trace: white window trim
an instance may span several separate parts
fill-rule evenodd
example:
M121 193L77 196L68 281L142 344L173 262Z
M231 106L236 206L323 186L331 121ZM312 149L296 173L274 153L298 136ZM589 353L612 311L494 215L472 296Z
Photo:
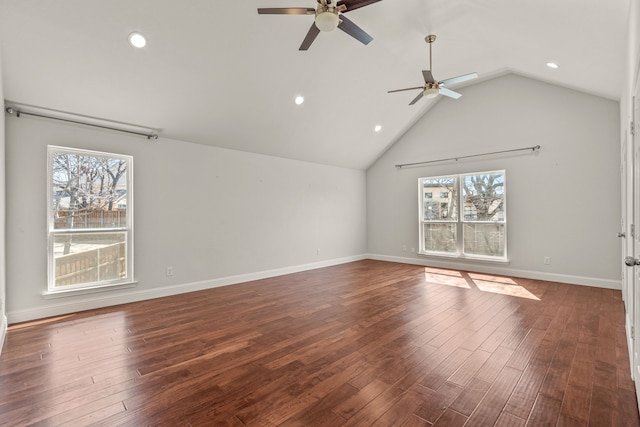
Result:
M442 175L423 177L418 178L418 204L419 246L418 255L439 258L459 259L473 261L500 263L509 263L507 241L507 185L506 170L494 170L492 171L487 171L464 173ZM504 224L504 257L499 257L465 254L464 251L464 224L467 222L476 224L481 223L497 223L493 221L465 221L464 216L464 200L462 188L462 180L464 176L487 174L492 174L501 172L504 176L504 221L498 222ZM455 178L457 183L458 203L457 221L424 221L424 210L423 181L426 179L436 179L439 178ZM430 222L447 223L456 224L456 252L446 253L448 252L429 251L424 249L424 224Z
M134 235L133 194L133 156L104 152L50 145L47 148L47 289L42 294L45 299L99 292L134 287L138 283L134 279L134 244L133 239ZM53 156L58 153L65 153L127 160L126 178L127 188L127 197L126 228L99 228L68 230L54 230L53 199ZM95 233L97 232L124 232L126 237L125 253L126 259L126 276L121 279L67 286L58 288L54 287L55 263L53 249L53 239L55 235L69 233Z
M87 287L80 287L72 289L63 289L49 290L42 292L43 299L52 299L71 296L88 294L125 289L133 288L137 286L137 281L113 284L104 284Z

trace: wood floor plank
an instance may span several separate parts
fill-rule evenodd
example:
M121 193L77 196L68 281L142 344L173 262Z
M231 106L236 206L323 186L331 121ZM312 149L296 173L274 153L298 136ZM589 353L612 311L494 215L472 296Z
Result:
M402 427L430 427L433 425L415 415L411 415L402 425Z
M444 385L448 378L464 364L472 353L468 350L463 348L458 348L449 355L446 360L445 360L438 365L434 367L433 371L422 380L420 384L432 390L437 390Z
M513 354L514 350L504 347L499 347L487 360L478 371L475 376L478 379L492 384L494 381Z
M455 411L467 416L471 415L475 409L482 400L491 387L491 383L474 378L465 386L464 389L455 401L449 406Z
M418 409L415 410L414 414L429 422L434 423L441 418L444 413L459 396L463 390L463 388L453 383L444 383L438 390L421 404Z
M506 366L509 366L515 369L523 371L526 367L544 337L545 331L538 329L531 328L527 335L522 341L510 358L507 362Z
M640 426L640 418L632 416L628 414L633 414L637 409L637 401L635 392L622 388L617 389L616 416L616 421L620 426L636 427Z
M509 367L504 367L497 377L485 396L468 419L467 426L483 426L494 425L502 413L502 409L508 400L520 377L523 372Z
M431 399L433 395L430 391L418 386L416 386L409 390L398 400L381 416L371 425L377 427L399 426L404 424L422 404L426 400Z
M548 371L548 365L542 364L530 364L526 369L517 384L504 409L505 412L525 420L528 419L539 393L540 387Z
M529 425L534 426L551 426L556 424L559 417L562 402L554 398L540 394L537 399L528 421ZM593 424L597 426L601 424Z
M591 396L590 389L572 385L570 384L567 388L562 403L561 413L573 419L588 422L591 403Z
M494 427L523 427L527 424L526 420L505 412L503 412L498 419Z
M333 408L332 410L346 419L350 418L386 390L390 388L390 385L378 380L373 380L368 384L351 396L345 399Z
M372 260L366 260L169 297L10 325L0 357L0 425L138 426L143 425L289 426L532 426L640 426L635 388L630 376L629 355L626 341L624 305L620 291Z
M540 393L557 400L561 401L568 381L572 360L573 362L577 344L573 341L561 340L553 360L550 366L546 377L541 387Z
M438 427L461 427L465 425L467 418L463 415L449 409L446 409L433 425L433 426Z
M462 386L466 386L485 363L492 354L482 350L476 350L470 355L464 363L460 364L452 375L448 377L447 381Z

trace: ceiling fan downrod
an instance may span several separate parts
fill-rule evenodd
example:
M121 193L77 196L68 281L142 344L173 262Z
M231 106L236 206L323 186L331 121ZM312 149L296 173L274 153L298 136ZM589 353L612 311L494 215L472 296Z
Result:
M434 41L435 43L436 37L437 36L432 34L425 37L425 41L429 44L429 68L431 72L433 72L432 61L432 45Z

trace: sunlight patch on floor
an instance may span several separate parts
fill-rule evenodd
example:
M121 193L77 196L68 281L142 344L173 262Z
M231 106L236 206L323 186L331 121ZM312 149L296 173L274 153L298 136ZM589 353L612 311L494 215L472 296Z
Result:
M428 266L425 270L425 279L427 282L449 286L470 289L470 286L462 275L462 273L457 271L433 268L428 268Z
M478 280L483 281L487 281L509 285L517 285L517 282L513 279L509 277L499 276L477 273L468 273L469 277L475 281Z
M476 273L464 273L459 271L426 267L425 270L425 280L430 283L456 287L460 288L471 289L468 279L481 291L494 293L516 297L536 300L540 300L539 298L524 287L518 284L514 279L507 277Z
M539 301L540 299L523 287L519 285L511 284L507 284L496 282L478 280L474 280L474 282L481 291L501 294L511 296L537 300Z

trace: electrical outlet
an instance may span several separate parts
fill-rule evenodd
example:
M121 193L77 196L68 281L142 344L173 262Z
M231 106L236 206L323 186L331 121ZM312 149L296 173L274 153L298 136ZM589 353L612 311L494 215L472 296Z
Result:
M407 246L405 245L402 246L402 251L405 252L407 251Z
M318 247L316 250L316 255L320 255L320 250Z
M551 264L551 260L550 257L546 256L543 258L543 262L545 265L549 265Z
M166 276L173 276L173 267L170 266L166 268Z

